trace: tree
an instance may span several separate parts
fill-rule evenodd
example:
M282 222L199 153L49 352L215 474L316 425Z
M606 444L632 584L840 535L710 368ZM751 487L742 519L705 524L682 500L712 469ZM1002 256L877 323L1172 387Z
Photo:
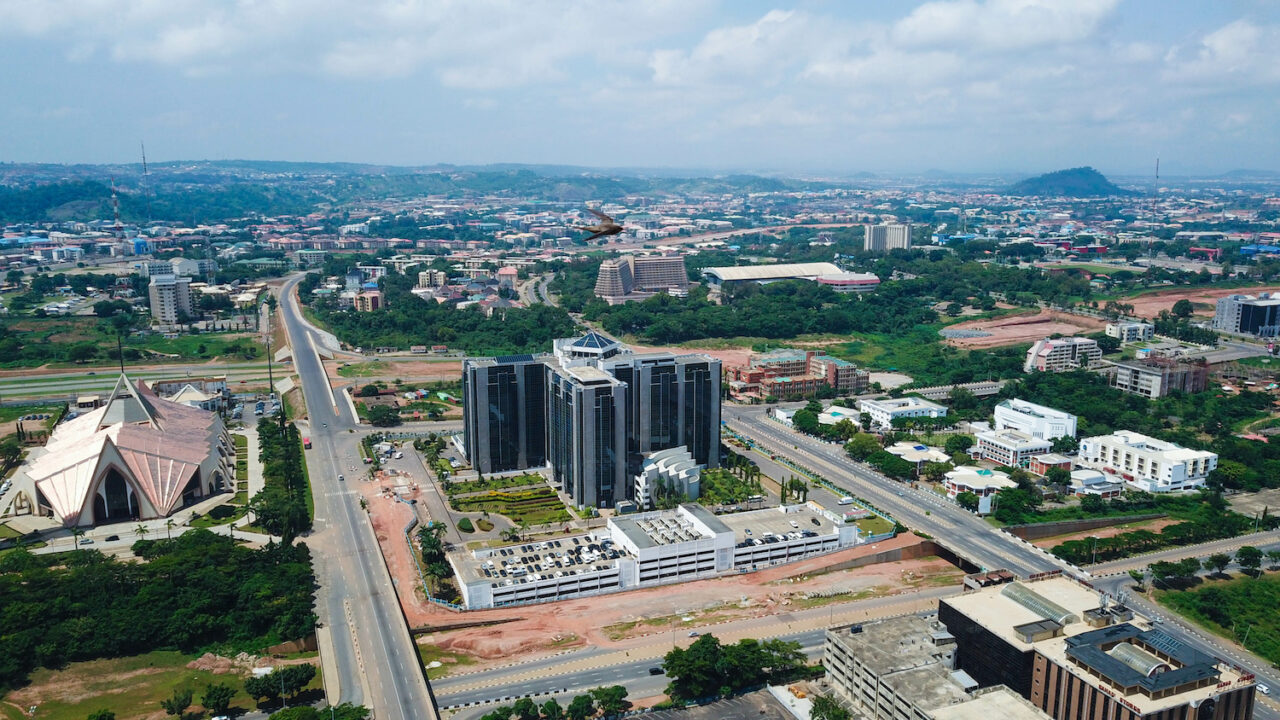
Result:
M536 704L532 699L525 697L517 700L512 707L512 713L516 715L517 720L539 720L540 713Z
M947 472L951 470L951 466L948 463L926 462L921 471L921 475L930 481L936 483L942 482Z
M1102 497L1097 495L1089 494L1080 498L1080 509L1084 512L1091 515L1096 515L1105 512L1106 508L1106 504Z
M92 343L77 343L70 348L67 352L67 357L71 362L78 363L84 363L92 360L98 357L98 347Z
M856 433L844 446L845 451L852 459L862 461L866 460L869 456L882 449L879 440L873 435L866 433Z
M820 425L817 413L806 408L795 411L792 420L794 428L798 431L808 434L815 434L819 431Z
M578 695L573 698L566 710L566 717L570 720L585 720L595 714L596 710L591 695Z
M1271 565L1274 568L1280 565L1280 550L1270 550L1265 553Z
M391 427L401 424L401 419L397 410L389 406L383 405L375 405L367 409L366 415L371 425L378 427Z
M225 715L236 692L235 688L227 684L208 684L201 699L201 705L213 716Z
M1057 453L1071 453L1077 451L1079 447L1079 441L1075 437L1064 435L1052 440L1051 451Z
M175 689L170 697L160 701L160 705L167 715L178 717L182 716L192 703L193 694L190 689Z
M958 494L956 497L957 504L961 507L972 512L976 512L979 507L980 499L978 495L970 491L965 491Z
M972 436L963 434L953 434L947 438L944 448L949 455L954 455L960 453L965 453L974 445L974 439Z
M836 701L827 695L817 694L812 697L812 709L810 715L811 720L851 720L851 714Z
M0 462L5 470L20 463L24 451L20 441L16 435L9 435L0 441Z
M1071 482L1070 471L1062 467L1051 467L1046 472L1045 477L1046 483L1052 486L1069 486Z
M1188 300L1184 298L1179 300L1174 303L1171 309L1172 314L1176 317L1184 320L1190 318L1194 311L1193 304Z
M555 698L549 698L540 708L541 714L544 720L564 720L564 710Z
M274 672L263 676L249 676L244 679L243 686L245 693L255 700L261 698L271 701L280 697L281 688L278 678L274 677Z
M113 711L106 709L101 709L88 715L87 720L116 720L116 716Z
M374 384L367 384L360 388L359 395L361 397L377 397L380 393L380 388Z
M1248 574L1256 577L1259 573L1263 558L1263 552L1256 547L1247 545L1241 547L1236 551L1235 558L1236 562Z
M1146 573L1145 569L1133 569L1128 571L1128 573L1135 583L1138 588L1142 589L1145 583Z
M624 712L630 708L631 704L626 698L628 693L627 689L621 685L595 688L589 692L600 711L605 715L614 715Z
M322 716L316 708L306 705L300 705L279 710L273 713L269 716L268 720L322 720Z
M1230 555L1226 553L1214 553L1207 557L1204 564L1206 568L1213 570L1217 574L1221 575L1230 563L1232 559Z
M316 666L311 664L296 664L277 667L269 676L276 676L276 682L282 685L284 692L290 696L294 696L308 685L314 678L316 674Z

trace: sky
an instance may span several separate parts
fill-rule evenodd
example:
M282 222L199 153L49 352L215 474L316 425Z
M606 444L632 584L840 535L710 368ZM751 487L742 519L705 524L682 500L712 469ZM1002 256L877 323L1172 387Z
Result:
M1149 174L1160 157L1162 175L1205 174L1244 168L1280 171L1280 0L814 0L788 3L747 0L0 0L0 162L136 162L145 141L148 160L249 159L420 164L552 163L605 167L689 168L828 176L867 172L1040 172L1088 164L1114 174Z

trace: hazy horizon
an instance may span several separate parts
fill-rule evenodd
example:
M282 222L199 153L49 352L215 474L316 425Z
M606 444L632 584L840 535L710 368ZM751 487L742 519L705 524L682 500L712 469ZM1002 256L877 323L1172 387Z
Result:
M1215 175L1238 169L1280 171L1280 65L1266 59L1280 37L1280 4L1270 0L1238 0L1214 4L1124 0L963 0L856 6L824 0L779 3L670 0L651 2L523 2L283 0L229 4L216 0L134 1L120 9L108 3L0 0L0 59L12 70L0 84L8 101L0 109L0 162L138 163L141 140L152 162L246 159L408 166L514 164L583 166L588 168L845 177L861 172L907 177L936 169L955 174L1035 174L1087 164L1110 176L1150 176L1159 156L1162 177Z

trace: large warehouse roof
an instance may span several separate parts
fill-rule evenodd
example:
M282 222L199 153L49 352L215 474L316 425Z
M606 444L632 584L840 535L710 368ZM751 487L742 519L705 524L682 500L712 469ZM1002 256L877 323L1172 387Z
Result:
M826 275L838 275L844 272L833 263L817 262L812 263L758 265L748 266L710 267L703 270L704 276L713 276L721 282L746 281L764 281L790 279L812 279Z

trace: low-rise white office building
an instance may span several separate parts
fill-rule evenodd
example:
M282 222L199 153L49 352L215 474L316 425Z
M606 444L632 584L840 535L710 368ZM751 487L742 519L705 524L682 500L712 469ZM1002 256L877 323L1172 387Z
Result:
M979 496L978 514L986 514L991 513L993 498L999 491L1017 487L1016 483L1012 481L1007 473L971 466L959 466L945 475L944 486L950 499L954 500L960 493L969 492Z
M1132 431L1118 431L1109 435L1085 438L1081 442L1078 460L1079 464L1118 478L1133 488L1150 492L1168 492L1194 490L1203 486L1207 477L1217 466L1218 456L1213 452L1188 449Z
M857 404L860 413L868 413L874 425L883 428L891 427L894 419L918 417L939 418L948 415L948 407L917 397L911 397L876 399L860 399Z
M1136 322L1118 322L1107 324L1105 330L1107 336L1120 340L1122 345L1137 342L1143 342L1152 340L1154 336L1154 325L1150 323Z
M692 501L700 498L700 475L705 466L698 463L684 445L651 453L642 460L640 472L635 478L634 495L637 505L642 509L654 509L659 497L668 495L681 496L686 500Z
M975 434L977 457L1008 467L1027 467L1031 457L1050 451L1053 444L1048 440L1033 437L1026 433L1010 429L996 430Z
M994 410L994 430L1016 430L1035 438L1051 440L1061 437L1075 437L1077 430L1077 417L1066 412L1018 399L1008 399L997 404Z
M466 607L473 609L551 601L710 577L737 570L751 571L859 544L858 526L814 504L794 505L717 516L699 504L683 504L675 509L611 517L604 527L591 534L449 555Z

